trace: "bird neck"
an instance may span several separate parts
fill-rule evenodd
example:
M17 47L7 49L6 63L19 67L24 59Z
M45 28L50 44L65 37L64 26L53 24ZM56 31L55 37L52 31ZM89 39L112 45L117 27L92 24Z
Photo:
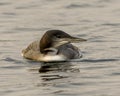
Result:
M45 49L50 48L51 44L51 39L46 33L41 39L39 44L40 48L40 52L43 53L47 52L46 51Z

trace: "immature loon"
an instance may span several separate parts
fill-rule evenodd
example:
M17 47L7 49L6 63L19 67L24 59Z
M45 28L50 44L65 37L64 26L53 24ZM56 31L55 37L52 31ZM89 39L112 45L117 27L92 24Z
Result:
M71 43L75 43L81 41L87 41L84 39L71 36L68 34L60 30L50 30L46 32L43 36L40 41L35 41L29 45L26 49L22 50L22 56L25 58L37 61L47 62L62 61L66 61L72 59L76 59L81 57L81 54L79 49L71 44Z

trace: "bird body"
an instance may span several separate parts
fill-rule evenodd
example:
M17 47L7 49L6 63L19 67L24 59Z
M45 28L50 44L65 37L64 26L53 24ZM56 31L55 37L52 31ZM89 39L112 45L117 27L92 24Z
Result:
M46 32L41 39L42 40L35 41L30 44L27 48L22 50L22 55L24 58L33 60L38 61L45 62L62 61L67 61L67 60L80 58L82 56L80 50L75 46L71 44L72 42L85 41L86 41L85 39L73 37L66 33L60 30L50 30Z

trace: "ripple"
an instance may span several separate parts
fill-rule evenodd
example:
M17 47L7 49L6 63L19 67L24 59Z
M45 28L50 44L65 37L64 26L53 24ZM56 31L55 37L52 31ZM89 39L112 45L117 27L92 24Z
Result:
M102 3L100 2L107 3L113 1L111 0L98 0L98 3Z
M16 28L13 30L24 31L40 31L42 29L38 28Z
M0 40L0 42L15 42L19 40L17 40Z
M120 26L120 23L105 23L100 25L105 26L114 26L112 27L116 26Z
M16 28L12 29L14 30L17 31L15 30L20 31L43 31L51 29L49 28L32 28L26 27L22 27L20 28Z
M1 14L9 16L14 16L18 14L11 12L5 12Z
M105 62L118 61L120 60L118 59L81 59L83 60L79 59L73 59L75 60L70 60L70 62L87 62L92 63Z
M24 68L24 66L19 65L21 66L15 65L13 66L9 65L11 66L0 67L0 68L9 69L15 69Z
M70 7L71 9L74 8L81 8L79 7L83 8L87 7L91 7L91 5L89 4L71 4L65 7L69 9Z
M23 62L19 60L14 59L9 57L6 58L1 60L3 61L12 62L16 64L18 64L22 63L23 65Z
M39 6L38 3L36 4L33 2L31 2L27 4L23 4L19 6L15 7L15 9L28 9L35 8Z
M71 4L65 7L65 8L69 9L80 8L89 8L96 7L94 8L99 7L100 7L100 8L105 6L103 5L101 5L97 4L99 5L94 4L90 4L84 3L86 4Z
M111 76L120 76L120 72L116 72L111 74L109 75Z
M63 23L65 24L52 24L55 26L72 26L76 24L67 24Z
M0 2L0 6L9 5L13 3L7 2Z
M29 9L37 6L35 5L32 5L28 6L21 6L14 8L17 9Z

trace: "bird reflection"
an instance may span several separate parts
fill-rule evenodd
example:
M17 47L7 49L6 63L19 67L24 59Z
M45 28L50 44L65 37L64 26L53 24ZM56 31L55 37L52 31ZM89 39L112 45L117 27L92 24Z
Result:
M41 73L40 77L41 76L43 81L49 81L59 79L67 78L70 76L68 75L63 74L65 73L61 74L61 72L66 72L64 73L69 72L77 72L75 71L79 72L79 69L75 68L73 68L73 65L69 62L58 62L60 63L56 62L58 63L55 62L53 63L43 63L40 68L39 71L39 73Z
M66 71L70 68L71 64L68 62L58 62L60 63L56 62L58 63L54 62L52 63L42 63L40 69L39 68L39 73L42 73L52 71Z
M43 73L53 71L55 71L60 72L58 71L62 72L65 72L73 70L72 65L70 62L58 62L60 63L56 62L58 63L54 62L52 63L42 63L40 69L39 68L39 73Z

